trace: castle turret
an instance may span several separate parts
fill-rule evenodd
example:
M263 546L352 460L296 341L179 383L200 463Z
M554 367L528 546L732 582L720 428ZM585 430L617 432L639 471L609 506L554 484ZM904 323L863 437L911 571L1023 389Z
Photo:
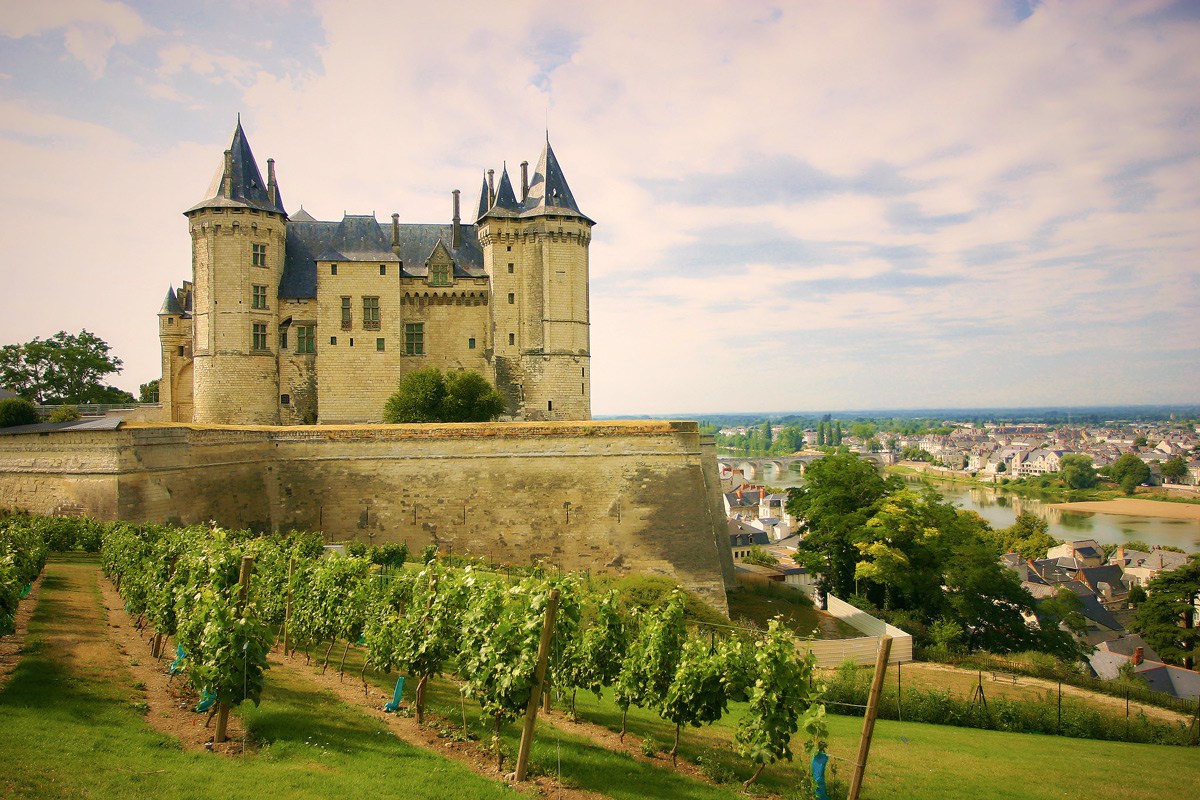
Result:
M191 422L193 413L192 323L191 310L192 283L185 280L178 293L171 287L158 314L161 351L162 376L159 382L159 402L163 409L163 418L167 421Z
M588 283L588 252L593 221L580 212L548 140L528 187L522 175L522 200L518 200L506 168L496 190L483 195L492 201L476 223L484 254L484 266L492 281L492 317L497 387L509 397L510 412L526 419L590 419L590 349Z
M287 216L275 178L273 162L269 162L268 181L264 182L239 121L205 200L186 211L192 237L194 291L192 323L194 422L273 425L279 422L279 382L276 355L279 329L278 292L283 270Z

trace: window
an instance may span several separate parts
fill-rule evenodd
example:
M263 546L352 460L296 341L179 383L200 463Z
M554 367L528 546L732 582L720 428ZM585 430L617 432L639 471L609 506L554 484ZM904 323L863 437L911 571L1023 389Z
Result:
M337 337L335 336L331 336L330 339L330 345L332 346L336 346L337 344Z
M281 350L286 350L288 346L288 339L287 330L285 329L280 331L279 338L279 346Z
M267 309L267 287L264 285L252 285L252 309Z
M511 304L515 304L515 293L510 292L509 294L508 292L508 303Z
M380 326L379 297L363 297L363 328L367 330L380 330Z
M430 271L430 279L432 285L441 286L446 286L451 285L451 266L444 264L432 265Z
M507 266L507 270L509 274L513 274L514 272L514 264L510 262Z
M507 252L511 252L512 248L511 246L507 246Z
M315 326L301 325L297 327L297 344L296 353L315 353Z
M178 356L182 358L185 354L185 346L179 346L178 349Z
M169 325L173 325L174 323L174 318L172 317L168 317L167 320L167 324Z
M252 349L258 351L263 351L267 350L267 325L264 323L252 323Z
M553 402L552 400L548 400L548 412L552 412L553 410Z
M252 244L252 265L256 267L266 267L266 250L267 246L264 244Z
M508 338L510 347L515 345L515 333L509 333Z
M379 267L379 275L381 276L385 276L386 274L386 265L381 264Z
M352 323L351 302L351 297L344 295L341 299L341 329L350 331Z
M280 404L285 406L290 405L290 394L280 394Z
M468 349L476 349L476 338L469 338L468 343Z
M424 355L424 342L423 323L405 323L405 353L408 355Z
M331 266L331 270L330 274L334 276L338 275L338 269L337 264L332 264Z
M377 351L385 351L385 338L376 338L376 347Z

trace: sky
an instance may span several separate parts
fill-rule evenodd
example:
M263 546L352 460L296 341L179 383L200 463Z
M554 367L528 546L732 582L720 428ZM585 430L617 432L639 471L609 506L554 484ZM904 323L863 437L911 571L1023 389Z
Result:
M169 287L192 277L185 210L203 198L239 115L261 169L273 157L287 209L337 221L346 212L413 222L449 222L453 188L474 204L485 169L536 162L547 132L581 210L596 222L590 252L592 407L595 415L1192 403L1200 401L1200 9L1198 0L862 2L454 2L149 2L0 0L0 344L86 329L106 340L125 364L114 384L133 392L160 373L156 315Z

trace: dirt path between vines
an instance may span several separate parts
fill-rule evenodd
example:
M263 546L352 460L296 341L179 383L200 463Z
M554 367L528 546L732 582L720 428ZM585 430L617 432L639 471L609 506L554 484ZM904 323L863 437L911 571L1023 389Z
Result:
M478 742L457 740L438 736L437 715L426 714L426 725L419 725L415 718L386 712L381 708L391 698L369 683L365 695L362 682L350 673L344 678L333 668L323 674L315 666L305 665L301 659L283 656L278 647L270 656L271 669L289 672L320 687L341 701L386 724L396 737L411 745L432 751L440 756L457 762L490 779L505 778L498 774L494 756L484 751ZM511 787L530 795L567 800L601 800L605 795L580 789L561 786L552 776L536 776L520 784L506 779ZM505 771L516 766L512 761L506 761Z
M15 633L0 637L0 690L4 686L16 668L24 649L30 619L36 607L45 571L34 580L30 594L19 603L14 619Z
M151 654L152 633L147 625L141 632L135 626L136 620L126 612L123 601L112 583L96 569L95 573L106 615L107 635L132 673L138 685L143 687L144 701L149 709L145 716L147 723L156 730L180 741L185 750L213 750L231 755L242 755L244 746L252 750L252 743L245 743L240 717L233 712L228 716L227 741L219 746L213 744L216 722L215 718L205 728L206 713L192 712L199 699L182 678L172 679L166 670L174 657L174 644L164 642L162 659L155 659Z

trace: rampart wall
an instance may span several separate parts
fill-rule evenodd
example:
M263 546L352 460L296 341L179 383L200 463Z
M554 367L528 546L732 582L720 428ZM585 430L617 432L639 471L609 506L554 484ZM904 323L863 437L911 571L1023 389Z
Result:
M514 564L542 558L563 568L615 574L650 573L668 576L726 610L725 587L732 584L733 569L721 507L714 448L692 422L580 422L314 427L208 426L127 422L115 431L61 431L0 436L0 505L44 513L85 513L99 518L191 524L213 520L226 527L321 530L332 540L356 539L375 544L404 541L416 551L433 542L443 550Z

